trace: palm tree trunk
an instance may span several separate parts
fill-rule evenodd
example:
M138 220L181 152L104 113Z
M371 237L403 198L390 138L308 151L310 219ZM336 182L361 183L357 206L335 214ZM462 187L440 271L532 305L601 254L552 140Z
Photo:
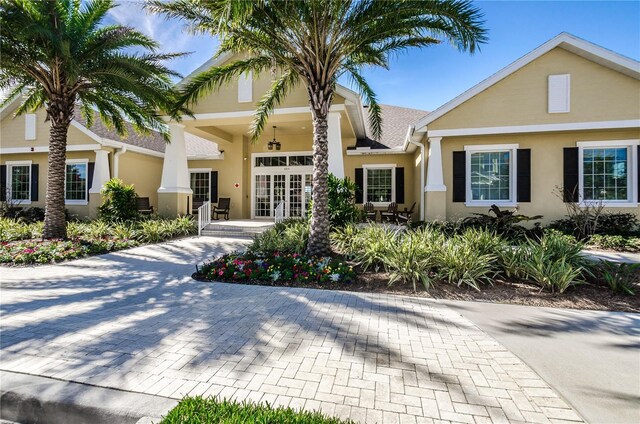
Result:
M56 104L53 100L51 105L48 109L48 115L51 122L49 146L47 184L43 238L45 239L60 238L66 238L65 195L66 153L67 135L72 118L71 108L64 104Z
M329 239L330 229L330 223L328 211L328 126L327 113L324 111L325 107L314 108L313 117L313 161L314 167L312 181L312 214L310 228L310 236L307 251L307 255L312 255L325 256L330 254L330 243Z

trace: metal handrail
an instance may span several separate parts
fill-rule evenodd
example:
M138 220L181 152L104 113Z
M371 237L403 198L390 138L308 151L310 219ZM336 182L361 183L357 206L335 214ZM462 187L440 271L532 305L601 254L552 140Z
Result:
M205 228L211 221L211 202L206 200L198 209L198 235L200 236L203 228Z
M284 221L284 211L285 203L282 199L278 204L275 209L275 223L278 223Z

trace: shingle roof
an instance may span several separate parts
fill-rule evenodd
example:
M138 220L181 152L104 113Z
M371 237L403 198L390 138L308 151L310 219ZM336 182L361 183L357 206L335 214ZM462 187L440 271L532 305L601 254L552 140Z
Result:
M380 105L382 110L383 125L382 130L382 136L380 140L374 140L368 124L368 109L364 108L365 121L367 122L367 139L361 139L357 141L356 147L369 147L373 149L395 149L403 146L409 126L414 124L429 113L428 111L389 105Z
M127 133L127 137L120 137L114 129L107 127L97 116L94 120L92 127L88 127L85 119L76 108L74 116L75 120L99 136L107 139L112 140L162 153L164 153L166 142L160 133L153 131L146 135L140 134L136 131L131 123L126 122ZM205 139L189 133L185 133L185 137L187 156L202 155L214 155L219 153L217 143Z

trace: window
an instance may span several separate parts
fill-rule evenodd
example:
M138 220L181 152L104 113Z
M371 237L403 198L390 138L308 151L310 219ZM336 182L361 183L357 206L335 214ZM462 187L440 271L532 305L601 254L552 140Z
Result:
M31 163L25 163L14 163L13 164L7 163L7 170L10 190L8 198L20 203L30 203L31 195Z
M611 142L579 142L579 184L581 199L586 202L602 202L608 206L619 204L626 205L637 202L636 188L637 162L637 141L613 141Z
M190 187L193 192L193 202L204 202L209 200L211 191L210 188L210 170L204 171L190 171Z
M467 204L480 206L493 204L502 205L515 204L515 159L518 145L488 145L486 146L465 146L467 161L467 198Z
M283 166L287 166L287 156L259 156L255 158L255 167L264 167Z
M67 161L66 167L65 184L65 204L86 204L88 199L87 193L88 181L87 183L88 165L87 161Z
M364 189L366 202L370 202L376 204L387 204L395 201L395 189L394 185L395 173L395 165L385 165L387 166L364 167L365 174Z
M310 155L297 155L293 156L289 156L289 166L313 166L313 157Z

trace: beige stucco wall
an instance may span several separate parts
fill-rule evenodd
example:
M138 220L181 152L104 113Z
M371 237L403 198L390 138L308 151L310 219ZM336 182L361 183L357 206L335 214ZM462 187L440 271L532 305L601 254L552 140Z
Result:
M151 205L156 209L158 208L158 200L157 191L160 186L162 173L163 159L159 157L150 156L134 152L129 151L119 156L119 165L118 178L122 179L125 183L134 185L137 195L141 197L149 197Z
M39 164L38 175L38 200L24 205L24 207L37 207L44 208L45 204L48 168L48 157L47 153L26 153L24 154L6 154L0 155L0 164L5 165L7 161L30 161L34 164ZM75 218L82 219L89 217L90 213L88 204L86 205L65 205L65 207ZM95 162L95 153L92 151L83 151L79 152L67 152L67 159L86 159L90 162Z
M576 132L541 134L502 135L446 138L442 138L442 150L444 181L448 189L446 193L446 209L447 219L456 219L465 217L477 212L486 213L489 207L468 207L463 203L452 201L452 159L454 151L462 151L466 145L517 144L522 148L531 149L531 202L519 204L519 213L527 215L544 215L543 223L562 218L566 213L565 204L554 193L555 188L563 185L563 147L576 147L577 141L592 141L640 139L640 130L635 130L588 132ZM640 216L640 208L617 208L606 208L612 212L631 212Z
M638 119L640 115L640 81L605 67L560 48L555 48L452 110L428 125L430 131L443 129L548 124L559 123ZM548 76L555 74L571 74L570 91L570 113L548 114Z
M269 72L258 75L253 75L252 94L252 102L238 102L238 84L237 80L231 82L221 87L211 94L198 101L191 109L194 113L213 113L235 111L250 111L255 110L255 106L259 99L270 89L273 79L272 73ZM281 108L300 107L309 105L308 95L303 84L300 84L289 92L284 100L278 107ZM333 104L344 104L344 98L338 94L334 95ZM234 57L224 63L225 65L239 59L238 57Z
M404 192L406 202L398 204L398 209L410 208L414 201L419 203L419 199L416 196L416 185L419 185L419 173L416 173L415 160L414 155L410 154L385 154L381 155L354 155L344 156L345 174L351 181L355 181L355 168L361 168L366 164L394 164L398 167L404 167L404 183L405 187ZM419 204L416 204L413 219L418 219Z
M48 146L50 123L45 121L46 113L41 109L36 114L36 140L25 140L25 115L14 117L11 113L0 122L0 147L5 148ZM100 147L95 141L72 125L69 129L67 141L67 145L82 145L95 144L96 148Z

